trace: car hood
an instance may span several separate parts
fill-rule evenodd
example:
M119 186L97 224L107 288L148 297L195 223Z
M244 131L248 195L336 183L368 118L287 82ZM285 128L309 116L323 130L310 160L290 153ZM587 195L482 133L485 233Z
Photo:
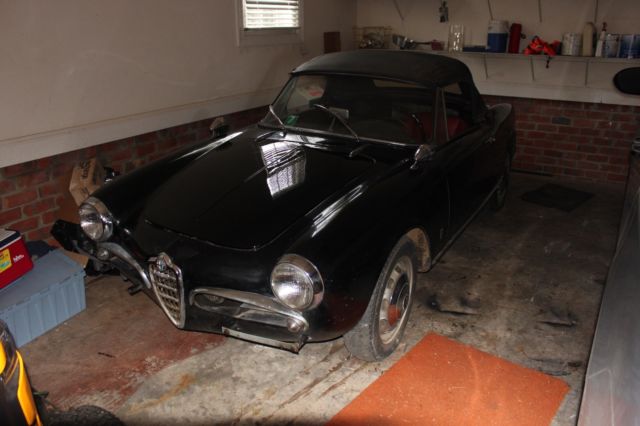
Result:
M201 154L187 166L163 182L150 197L143 213L143 218L157 226L221 246L240 249L256 249L270 242L315 207L335 194L344 192L377 164L373 159L361 156L350 158L344 144L296 135L262 137L257 129L230 136L223 144L214 142L202 150Z

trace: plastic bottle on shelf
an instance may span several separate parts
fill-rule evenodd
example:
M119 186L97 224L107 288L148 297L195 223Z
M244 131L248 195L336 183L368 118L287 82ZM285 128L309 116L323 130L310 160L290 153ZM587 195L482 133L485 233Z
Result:
M598 57L602 57L604 52L603 52L605 40L606 40L606 34L607 26L606 22L603 22L602 30L598 39L595 52L595 56Z
M582 45L582 56L589 56L589 57L594 55L594 37L596 30L595 25L591 22L587 22L584 27L582 35L583 36Z
M489 24L488 31L488 39L487 43L488 45L487 51L492 52L501 53L505 53L507 49L507 42L509 31L509 29L507 21L499 20L491 20Z
M508 53L516 54L520 52L520 46L521 38L523 38L522 31L522 25L519 23L512 23L509 34L508 49Z

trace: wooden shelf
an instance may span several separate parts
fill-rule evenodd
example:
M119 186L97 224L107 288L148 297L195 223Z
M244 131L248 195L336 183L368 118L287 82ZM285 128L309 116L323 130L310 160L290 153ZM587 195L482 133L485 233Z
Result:
M429 53L435 53L453 57L464 56L470 56L485 57L499 59L521 59L525 60L538 58L546 60L546 55L534 55L516 54L504 53L482 52L455 52L433 51ZM630 64L632 66L636 66L640 65L640 58L629 59L623 58L613 58L591 57L575 56L557 55L551 60L583 62L621 63Z
M557 55L551 59L547 68L547 55L533 55L479 52L433 52L458 59L467 64L481 93L493 95L603 103L611 103L629 105L640 105L640 96L624 95L613 86L613 76L619 71L627 67L640 66L640 59L582 57Z

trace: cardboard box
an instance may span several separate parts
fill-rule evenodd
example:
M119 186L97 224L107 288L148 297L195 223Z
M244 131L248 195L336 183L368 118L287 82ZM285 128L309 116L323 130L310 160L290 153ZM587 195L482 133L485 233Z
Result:
M95 157L89 160L82 162L74 167L69 186L69 190L75 202L78 206L104 183L106 174L105 170Z
M33 263L19 232L0 228L0 288L4 288L25 274L33 268Z
M73 223L79 223L78 206L74 198L69 190L71 178L73 171L60 177L58 181L58 185L63 196L63 198L58 202L60 208L58 212L58 218ZM83 255L61 249L64 254L71 258L83 267L87 265L89 258Z

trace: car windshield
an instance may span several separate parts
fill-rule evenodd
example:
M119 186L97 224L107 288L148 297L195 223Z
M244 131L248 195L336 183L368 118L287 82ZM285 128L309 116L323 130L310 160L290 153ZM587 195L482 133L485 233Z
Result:
M287 130L301 129L343 136L356 139L366 139L406 144L421 144L430 142L433 136L433 111L434 91L417 85L394 81L355 76L329 75L302 75L291 78L273 105L273 114L269 113L261 123L276 128L281 128L283 124Z

